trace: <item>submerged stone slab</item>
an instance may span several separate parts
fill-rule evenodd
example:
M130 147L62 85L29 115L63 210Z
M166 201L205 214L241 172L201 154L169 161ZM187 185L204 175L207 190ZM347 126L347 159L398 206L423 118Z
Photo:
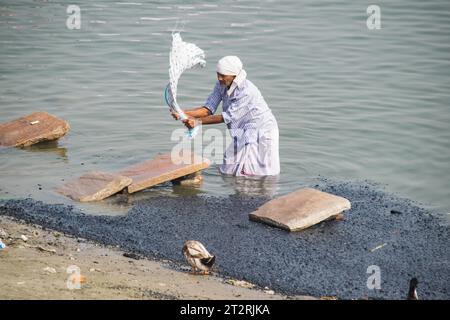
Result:
M190 186L196 186L200 185L203 181L203 178L200 171L197 171L197 172L172 180L173 185Z
M304 188L272 200L266 203L253 212L248 215L251 220L261 222L290 231L298 231L309 227L325 220L337 217L342 211L350 209L351 205L350 201L342 197L334 195L310 188Z
M84 202L102 200L122 190L132 183L132 179L127 177L103 172L98 171L94 171L83 175L77 179L69 182L58 188L56 191L74 200Z
M133 193L161 183L173 180L191 174L209 167L210 161L207 159L191 153L187 151L183 151L182 158L179 158L177 154L172 157L171 153L157 155L154 159L133 165L117 173L120 175L127 176L133 180L132 184L128 186L128 192Z
M0 124L0 146L11 147L23 147L32 145L44 141L55 140L65 135L70 129L69 124L65 121L51 115L46 112L36 112L31 114L9 122Z

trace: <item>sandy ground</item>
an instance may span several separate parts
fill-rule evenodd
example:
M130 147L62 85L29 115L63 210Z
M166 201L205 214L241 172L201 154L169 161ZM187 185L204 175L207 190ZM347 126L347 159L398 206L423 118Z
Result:
M0 216L0 228L9 236L1 238L8 248L0 251L0 299L227 299L312 299L305 296L286 296L275 293L268 288L264 289L246 288L225 283L231 279L223 279L216 276L198 276L189 274L186 266L186 272L172 270L167 261L153 261L138 257L136 259L123 256L123 252L118 247L107 247L84 239L71 237L52 230L44 230L39 226L34 226L17 221L10 217ZM68 289L67 282L71 274L66 271L72 265L79 267L82 276L86 278L80 289ZM21 238L22 234L27 237L26 242Z

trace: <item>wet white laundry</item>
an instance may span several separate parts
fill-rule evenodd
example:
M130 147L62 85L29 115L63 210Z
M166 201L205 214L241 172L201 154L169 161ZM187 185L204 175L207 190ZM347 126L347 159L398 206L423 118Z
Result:
M170 62L169 73L170 82L166 91L166 101L172 109L180 115L180 119L184 121L187 117L179 106L176 99L178 82L183 72L197 66L204 67L206 64L204 51L194 44L185 42L183 41L179 32L177 32L172 34L172 45L169 62ZM188 132L191 137L195 136L198 126Z

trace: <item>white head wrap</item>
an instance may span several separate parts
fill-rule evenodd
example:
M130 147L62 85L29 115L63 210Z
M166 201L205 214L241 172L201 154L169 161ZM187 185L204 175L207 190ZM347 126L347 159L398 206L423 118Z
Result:
M216 69L219 74L226 75L231 75L236 76L231 86L227 93L230 95L238 85L240 85L246 78L247 74L245 70L243 69L243 65L240 59L236 56L225 56L218 61Z

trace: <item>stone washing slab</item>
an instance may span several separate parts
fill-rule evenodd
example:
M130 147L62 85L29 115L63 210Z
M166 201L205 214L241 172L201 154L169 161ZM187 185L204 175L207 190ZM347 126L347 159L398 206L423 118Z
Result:
M201 171L198 171L191 174L172 180L172 184L176 185L187 186L198 186L203 182L203 178L201 174Z
M287 230L292 232L302 230L325 220L337 217L342 211L350 209L351 205L350 201L342 197L337 196L314 189L310 188L304 188L272 200L266 203L253 212L249 214L250 220L262 222L277 227Z
M157 155L154 159L145 161L131 166L117 173L118 174L131 178L133 180L132 184L128 186L128 192L133 193L150 187L158 184L176 179L196 172L205 169L210 166L210 161L197 155L185 151L186 163L178 163L177 159L172 160L171 153Z
M93 171L83 175L77 179L69 182L56 189L57 192L77 201L85 202L102 200L122 190L132 183L132 179L127 177L103 172L97 171Z
M70 130L70 126L67 122L49 114L46 112L36 112L6 123L0 124L0 146L9 147L25 147L44 141L55 140L65 135Z

